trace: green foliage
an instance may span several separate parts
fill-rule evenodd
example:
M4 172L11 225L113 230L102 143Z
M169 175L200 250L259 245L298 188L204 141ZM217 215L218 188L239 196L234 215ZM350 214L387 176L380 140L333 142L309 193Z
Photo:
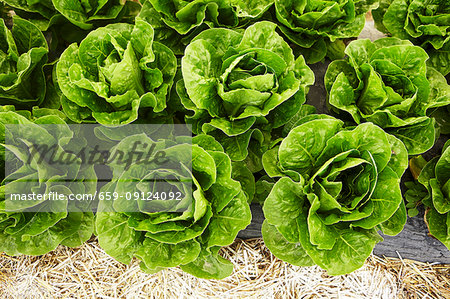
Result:
M378 229L389 235L399 234L406 221L406 212L400 189L400 179L408 164L406 148L399 139L386 133L380 128L370 123L361 124L352 129L344 129L342 121L329 117L310 119L292 129L280 145L265 153L263 158L264 168L270 177L279 177L264 203L263 210L266 218L263 228L263 237L266 245L278 257L295 265L306 266L316 264L332 275L337 275L349 273L361 267L373 248L382 238L377 234Z
M107 125L114 125L125 124L135 121L142 109L147 115L151 112L160 113L165 111L167 98L173 82L177 67L177 61L172 51L164 45L153 40L154 34L153 27L141 18L136 18L135 25L121 23L108 25L90 32L80 45L72 44L63 52L59 61L56 66L57 83L63 94L62 106L64 111L73 122L96 122Z
M436 122L437 128L439 128L439 133L442 134L450 134L450 105L446 105L448 106L445 106L434 108L428 110L427 113L428 116L433 118Z
M381 0L379 8L373 11L373 15L377 29L399 38L409 40L415 44L424 48L430 57L428 63L445 75L450 74L450 31L448 30L450 22L450 2L439 0Z
M328 102L336 112L349 114L357 124L364 122L371 122L383 128L389 133L398 137L406 146L410 155L420 154L431 148L435 141L435 135L434 120L427 116L427 110L448 105L450 101L450 87L443 76L438 72L426 64L428 56L422 48L415 46L408 41L404 41L396 38L383 38L373 42L364 39L351 42L344 52L349 56L344 60L333 61L329 66L325 76L325 86L328 93Z
M193 113L186 117L186 122L191 123L195 134L204 133L214 136L222 145L233 161L245 161L253 172L263 169L260 160L263 152L271 142L270 130L283 126L300 110L309 86L314 83L314 76L301 55L296 60L290 47L276 32L276 24L268 22L258 22L241 33L236 31L222 28L206 30L194 38L187 48L181 62L183 79L177 82L177 91L185 108Z
M76 163L71 164L69 169L65 166L50 164L48 155L43 157L39 154L34 154L29 144L44 144L49 147L56 146L59 154L64 153L74 159L79 159L71 152L84 145L81 140L73 142L74 134L63 119L64 115L59 111L48 109L34 109L32 113L28 111L17 111L11 106L2 106L0 114L0 130L2 142L1 153L2 166L5 166L6 154L14 155L7 158L10 174L5 178L2 174L2 181L0 189L0 250L10 255L26 254L31 255L41 255L53 250L60 244L72 247L78 246L89 239L92 235L94 227L94 216L89 206L84 203L70 201L30 200L21 202L7 203L5 184L7 182L8 194L49 194L53 192L66 195L95 193L96 187L96 181L91 179L96 177L93 165L87 165L81 166ZM26 125L27 130L16 130L5 126L8 124L17 124ZM42 124L54 124L58 127L40 126Z
M256 19L260 18L273 4L273 0L250 1L246 0L193 0L189 1L179 0L171 0L167 1L159 0L145 0L140 14L141 17L146 19L155 29L155 35L159 41L170 47L177 55L182 55L185 48L194 37L204 30L217 27L234 28L241 27Z
M333 60L343 58L345 46L343 40L349 38L355 38L359 35L365 24L365 15L369 10L377 7L379 1L369 0L348 0L330 1L308 0L297 1L287 0L264 0L260 1L240 0L198 0L188 1L172 0L168 1L156 0L145 0L141 14L145 14L146 18L152 25L159 40L170 47L177 55L183 53L185 48L193 38L201 32L210 28L221 28L238 29L245 28L256 21L268 21L276 23L286 40L296 45L296 49L303 55L308 63L315 63L323 60L326 56Z
M183 192L182 200L153 201L148 202L128 200L124 197L113 201L100 201L96 220L96 230L100 244L105 251L119 261L129 264L134 256L141 260L141 268L145 271L153 273L166 268L180 266L185 271L201 278L220 279L230 275L233 268L231 263L217 254L221 246L227 246L233 242L238 232L250 224L251 216L246 193L239 182L231 178L232 166L231 160L222 150L220 145L211 136L199 135L192 139L193 144L178 143L172 144L170 140L159 140L155 149L164 149L168 161L163 165L147 164L134 164L127 168L122 165L112 164L113 180L102 188L102 192L109 192L121 194L138 192L146 194L157 191L159 187L147 181L153 177L164 178L168 172L173 181L167 181L174 189ZM154 141L144 134L127 136L115 146L114 150L126 149L137 140L152 145ZM192 180L192 189L187 188L188 184L179 184ZM166 186L162 191L169 192ZM149 210L151 204L153 209Z
M81 29L86 30L92 29L94 25L98 27L105 24L118 21L122 18L134 14L139 5L138 3L131 1L116 0L94 1L55 0L39 0L31 1L9 0L2 0L8 5L14 8L15 12L19 15L28 19L44 31L50 27L55 25L60 26L68 21L72 24Z
M321 61L327 56L332 60L343 58L345 46L343 39L358 37L365 24L365 15L369 10L378 7L378 1L370 0L343 0L335 1L303 0L299 1L293 0L275 0L276 17L280 23L280 31L292 42L301 47L300 51L305 57L308 63L315 63Z
M236 26L238 21L236 14L231 5L230 1L219 0L213 1L196 0L192 1L168 0L170 1L154 0L147 0L157 15L154 17L159 19L167 25L168 27L173 29L183 36L195 28L204 24L210 27L219 26Z
M427 209L425 215L430 234L440 241L450 250L450 141L447 141L443 148L441 156L434 157L427 164L422 163L423 158L415 158L410 161L410 168L413 174L418 172L417 182L410 182L405 186L409 187L404 197L408 200L408 205L412 207L413 205L417 206L423 203Z
M41 104L44 100L46 92L46 79L44 75L43 68L47 60L48 48L47 43L41 31L31 23L16 16L13 21L13 26L11 30L8 29L3 19L0 20L0 104L5 105L15 105L21 108L31 108L32 106Z

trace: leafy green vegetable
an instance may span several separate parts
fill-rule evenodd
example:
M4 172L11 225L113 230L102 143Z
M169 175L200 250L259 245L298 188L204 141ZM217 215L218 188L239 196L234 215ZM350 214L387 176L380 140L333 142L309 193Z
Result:
M100 244L105 251L120 262L129 263L134 256L140 259L142 270L153 273L165 268L180 266L185 271L201 278L220 279L230 275L233 268L231 262L221 257L218 252L221 246L231 245L239 231L245 228L250 222L251 216L246 194L239 183L231 178L232 164L230 158L224 153L221 145L210 136L200 135L193 138L191 144L180 142L172 143L167 138L155 142L145 134L129 135L114 146L113 150L129 149L136 140L148 144L156 144L155 150L165 150L167 162L162 165L152 163L134 164L127 168L120 164L111 164L113 172L113 180L102 188L102 192L109 192L121 195L136 192L145 194L161 192L180 192L184 195L178 200L134 201L119 197L114 201L100 201L96 222L96 230ZM161 188L155 179L167 181ZM182 183L192 181L192 188Z
M447 141L442 150L442 155L435 157L425 164L419 162L425 161L422 157L414 158L410 161L410 169L414 175L419 170L419 175L416 182L411 182L407 185L408 189L405 196L409 204L417 206L422 202L427 208L425 219L431 235L440 241L450 250L450 141Z
M56 11L51 0L24 1L12 0L2 0L2 2L11 7L12 7L17 14L27 18L27 19L31 19L38 18L38 14L41 17L45 17L49 20L56 12Z
M186 1L174 0L165 1L159 0L147 0L158 14L157 17L163 21L167 26L177 31L179 34L184 35L191 31L192 29L201 25L205 24L211 27L216 26L237 26L237 19L236 14L230 4L230 1L220 0L209 1L201 0Z
M272 129L280 127L290 120L299 110L304 102L308 87L314 83L314 76L301 55L296 60L290 47L276 32L276 24L264 21L256 23L248 28L242 33L228 29L221 28L205 30L193 39L187 48L181 62L183 79L177 82L177 91L185 108L193 113L186 117L186 122L191 123L195 134L204 133L214 136L222 145L233 161L246 161L249 168L254 172L262 169L261 160L262 153L269 146L271 139L270 133Z
M379 30L399 38L409 40L415 44L424 48L430 57L429 63L444 75L450 74L450 32L449 28L450 20L450 2L441 0L381 0L379 8L373 11L373 15L376 26Z
M9 0L2 0L14 9L16 13L30 20L38 26L43 31L56 24L61 25L66 20L78 27L85 30L93 29L94 25L98 26L113 22L116 22L126 15L133 14L139 4L133 1L121 0L87 1L81 1L75 0L71 1L63 0L37 0L31 1Z
M89 239L92 235L94 226L94 217L88 202L82 202L62 200L54 202L50 200L31 200L14 202L6 196L12 194L50 194L51 192L65 195L76 194L93 194L96 189L96 174L92 165L71 164L69 168L65 165L51 163L49 155L43 155L39 152L35 152L31 146L35 144L40 145L44 144L50 148L54 145L58 150L58 155L65 154L74 161L81 160L72 152L84 144L79 139L74 141L74 134L61 117L62 112L49 109L34 109L32 113L28 111L14 111L14 106L1 106L0 119L0 130L2 142L1 153L1 160L3 169L8 162L9 173L5 178L2 172L2 181L0 189L0 251L5 252L10 255L26 254L31 255L41 255L53 250L60 244L72 247L78 246ZM6 126L9 124L21 125L20 128Z
M46 92L46 83L43 69L44 65L47 61L48 48L47 43L41 31L31 23L16 16L13 21L13 26L11 30L8 29L3 19L0 20L0 105L14 105L20 108L31 108L32 106L41 104L44 100Z
M273 5L273 0L252 1L246 0L173 0L166 1L161 0L144 0L140 16L148 21L155 29L155 35L159 41L167 45L178 55L182 55L186 46L192 38L202 31L214 27L223 27L234 28L258 18Z
M153 41L154 31L150 24L140 18L136 18L135 25L121 23L108 25L90 32L80 45L72 44L64 51L56 67L57 83L65 97L62 103L63 109L70 119L76 122L96 122L107 125L125 124L137 120L139 111L146 114L163 112L166 107L166 103L177 68L177 61L172 51L164 45Z
M362 266L374 247L381 239L376 230L382 230L384 234L395 235L401 231L406 221L406 212L400 189L400 179L408 164L406 148L400 140L371 123L360 124L353 129L344 129L342 121L329 117L323 117L315 115L293 129L278 147L266 152L263 157L264 168L269 176L280 178L275 184L264 203L263 210L266 218L263 228L263 237L266 245L278 257L294 265L307 266L316 264L332 275L346 274Z
M345 46L343 39L358 37L364 26L365 22L365 15L369 10L378 7L378 1L372 0L340 0L336 1L304 0L299 1L291 0L275 0L276 16L280 24L280 30L287 38L295 44L301 47L301 52L305 57L308 63L315 63L321 61L327 56L332 60L343 58Z
M344 60L333 61L329 66L325 76L325 86L328 93L328 102L337 113L347 112L357 124L367 121L376 124L403 141L410 155L423 153L433 146L435 138L434 120L426 115L428 109L444 106L450 104L450 87L443 76L433 68L427 67L426 63L428 56L422 48L415 46L408 41L403 41L396 38L384 38L372 42L365 39L353 41L348 46L344 52L349 56Z

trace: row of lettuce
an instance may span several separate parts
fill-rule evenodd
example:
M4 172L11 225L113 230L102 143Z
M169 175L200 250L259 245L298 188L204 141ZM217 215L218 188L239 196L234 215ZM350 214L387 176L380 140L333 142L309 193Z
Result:
M22 254L41 255L60 245L78 246L95 234L106 252L124 264L139 258L143 270L150 273L176 266L198 277L220 279L232 274L232 264L219 254L220 248L229 245L251 221L249 205L252 201L262 203L265 217L262 232L265 243L274 255L292 264L303 266L318 265L333 275L349 273L362 266L376 244L382 240L379 231L387 235L397 235L406 223L407 211L423 203L430 232L450 249L450 151L446 142L440 156L434 157L428 164L419 155L431 149L440 134L449 134L450 87L445 77L450 70L448 17L450 8L444 1L341 1L167 1L149 0L143 3L116 1L88 2L36 1L32 3L7 0L1 9L0 60L0 90L2 137L15 142L4 147L16 154L17 170L5 180L38 180L40 192L87 193L98 189L97 182L85 178L95 176L93 165L69 170L28 162L30 144L42 140L64 152L84 144L70 128L54 132L47 131L39 124L95 123L107 126L121 126L131 123L186 123L192 126L193 137L184 144L172 136L156 140L144 132L119 136L107 136L116 149L129 148L134 140L148 139L165 149L175 161L191 150L192 160L175 169L158 169L157 165L136 164L128 168L112 164L113 178L101 191L121 192L130 188L126 178L133 178L138 191L151 190L146 182L154 172L194 181L192 192L185 192L181 210L166 208L150 214L137 205L137 212L121 212L122 201L101 201L96 215L78 203L66 202L66 212L30 212L31 205L14 212L5 212L4 182L0 204L0 250L12 255ZM322 61L326 56L332 60L325 75L327 102L333 115L315 114L314 107L304 104L315 77L308 64ZM345 40L357 37L364 26L366 12L372 9L377 27L394 36L376 40ZM418 183L410 182L406 206L400 187L400 181L412 156L411 169ZM34 128L28 134L16 136L3 128L7 124L27 124ZM60 184L70 173L73 184Z
M450 72L449 61L450 44L448 26L449 3L441 0L348 0L329 1L307 0L298 1L288 0L261 0L256 2L247 0L193 0L189 1L173 0L166 1L158 0L133 1L125 0L107 0L99 2L48 0L25 1L11 0L3 0L0 4L2 17L7 15L10 8L14 9L15 14L29 20L38 26L41 31L53 33L52 48L61 47L61 41L79 41L91 30L111 23L124 22L133 22L135 16L139 14L143 5L148 11L148 21L155 29L157 39L168 46L178 55L183 54L185 48L192 38L205 29L213 27L221 27L241 29L256 21L267 20L277 23L280 31L287 40L296 46L309 63L315 63L327 56L331 59L343 58L344 40L357 37L365 25L365 15L368 11L372 12L376 27L381 31L402 39L406 39L426 49L430 57L430 64L445 75Z

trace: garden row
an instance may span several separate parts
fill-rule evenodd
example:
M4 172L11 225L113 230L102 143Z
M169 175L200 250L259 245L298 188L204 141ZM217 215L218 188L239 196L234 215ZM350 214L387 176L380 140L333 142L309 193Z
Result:
M361 267L377 243L383 240L379 233L393 237L403 230L408 216L417 216L419 207L424 207L428 232L450 249L450 141L434 157L421 156L434 146L439 137L449 139L450 5L444 1L406 0L370 0L306 1L278 0L217 0L77 1L45 0L29 1L3 0L0 4L0 114L3 166L9 169L2 177L0 208L0 250L10 255L42 255L61 245L77 247L95 234L105 252L123 263L139 258L142 270L150 273L177 266L197 277L219 279L232 274L232 263L220 256L220 247L229 245L251 222L250 202L261 204L265 218L261 229L264 242L275 256L292 264L302 266L318 265L332 275L346 274ZM111 180L102 185L98 169L74 153L93 144L74 124L99 124L93 134L117 153L129 153L139 141L165 151L165 166L155 163L108 163ZM115 199L95 202L65 201L57 204L46 201L29 201L8 210L8 195L12 189L14 193L111 194ZM317 113L314 107L305 103L307 94L318 78L309 66L330 59L323 81L329 113ZM181 194L177 200L131 201L122 194L156 193L156 181L164 181L171 194ZM391 36L377 40L357 39L364 26L366 14L371 11L378 29ZM45 153L35 153L33 144L45 144L76 162L68 166L56 166ZM142 130L129 124L165 125L170 131ZM192 136L179 136L174 131L177 124L188 124ZM26 125L26 130L16 130L10 124Z

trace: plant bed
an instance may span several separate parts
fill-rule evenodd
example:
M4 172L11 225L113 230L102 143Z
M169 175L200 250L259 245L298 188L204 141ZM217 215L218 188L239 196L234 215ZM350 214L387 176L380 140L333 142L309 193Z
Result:
M362 267L374 250L376 254L436 263L450 263L450 150L449 143L450 87L447 74L430 67L431 57L416 39L376 32L369 10L375 9L379 1L306 1L305 6L295 1L271 0L259 7L242 7L236 2L211 0L186 1L166 11L164 1L108 1L110 8L78 7L82 19L73 19L60 0L53 0L51 10L20 5L11 0L0 0L2 42L0 76L0 133L5 171L0 192L0 251L8 255L44 255L60 246L79 247L96 234L100 248L118 261L128 265L138 258L142 271L152 274L174 266L201 279L223 279L233 274L233 263L221 249L231 244L251 222L253 202L253 223L239 237L262 239L272 255L294 266L309 267L317 265L332 276L346 275ZM425 31L447 30L440 18ZM84 124L97 124L93 132L81 130ZM59 124L55 130L40 125ZM139 145L150 150L145 152L137 151ZM178 124L189 128L179 133ZM75 26L74 36L65 36ZM10 124L29 125L20 129ZM85 149L91 154L86 164ZM18 206L10 207L10 199Z

